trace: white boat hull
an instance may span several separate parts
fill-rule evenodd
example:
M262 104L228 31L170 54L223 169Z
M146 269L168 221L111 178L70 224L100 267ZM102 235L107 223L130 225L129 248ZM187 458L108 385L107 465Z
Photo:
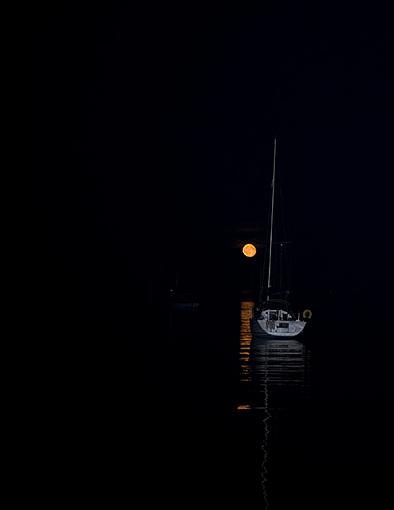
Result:
M254 317L251 321L251 327L252 333L259 336L273 339L277 338L278 339L292 338L300 334L304 329L306 322L299 320L270 320L263 318L259 319Z

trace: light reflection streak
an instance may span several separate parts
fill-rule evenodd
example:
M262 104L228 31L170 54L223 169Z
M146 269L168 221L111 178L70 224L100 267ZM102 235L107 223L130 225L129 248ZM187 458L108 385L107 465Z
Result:
M294 339L274 340L267 340L257 344L253 343L250 325L254 303L250 301L243 301L241 305L240 316L241 320L240 329L240 349L239 353L241 390L243 390L243 403L238 406L237 411L243 412L247 411L260 420L263 426L260 439L262 458L260 476L261 491L265 510L269 507L269 493L268 489L270 460L269 453L271 449L270 442L270 429L274 415L278 416L286 409L289 402L300 402L304 399L309 397L309 374L310 354L303 344Z
M264 434L263 441L261 446L263 454L263 457L261 471L261 484L263 493L263 497L265 505L265 509L268 509L269 505L267 485L268 481L268 458L269 436L269 421L271 417L269 406L268 376L268 368L267 364L268 360L268 357L265 357L265 361L264 382L263 386L264 398L264 416L263 420L264 430Z
M250 352L250 349L252 337L250 329L250 320L252 316L252 312L254 303L251 301L245 301L241 303L240 320L240 374L241 382L246 383L251 382Z

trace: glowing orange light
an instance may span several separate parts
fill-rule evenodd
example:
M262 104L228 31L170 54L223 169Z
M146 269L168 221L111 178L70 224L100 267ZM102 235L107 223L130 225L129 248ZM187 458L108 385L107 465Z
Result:
M237 408L238 411L249 410L251 410L251 406L247 404L240 404L242 405L238 405Z
M245 245L244 245L242 249L243 254L247 257L251 257L255 256L256 252L256 249L254 245L249 243Z

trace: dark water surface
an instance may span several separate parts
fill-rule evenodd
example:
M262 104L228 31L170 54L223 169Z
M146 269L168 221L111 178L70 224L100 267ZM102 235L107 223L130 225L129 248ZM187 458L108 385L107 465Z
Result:
M252 301L241 301L228 310L227 320L222 313L213 321L215 306L195 313L174 313L173 333L167 345L150 354L151 383L156 392L156 401L150 402L150 411L154 410L149 433L144 429L146 473L152 480L152 498L155 494L154 485L161 493L163 498L181 506L194 502L224 505L234 503L255 508L306 508L346 506L352 508L364 502L380 506L383 500L388 504L391 499L391 483L393 472L393 421L388 389L381 394L376 361L364 353L354 353L353 364L344 369L344 364L351 363L350 350L334 340L329 346L326 358L327 340L316 346L319 338L270 342L254 345L249 328Z
M290 508L356 508L367 505L371 508L392 508L393 467L392 360L391 338L381 330L353 331L353 320L347 324L319 318L319 308L300 339L254 344L250 333L249 320L253 302L231 296L202 300L197 311L174 309L161 314L141 311L138 321L132 322L128 353L124 352L125 336L118 338L105 327L94 336L94 343L84 350L69 332L56 359L48 349L34 369L40 384L31 388L32 404L23 422L31 449L29 473L40 474L33 490L50 498L52 507L57 500L89 503L96 501L113 508L126 506L186 508L197 506L285 509ZM86 328L78 333L92 337Z

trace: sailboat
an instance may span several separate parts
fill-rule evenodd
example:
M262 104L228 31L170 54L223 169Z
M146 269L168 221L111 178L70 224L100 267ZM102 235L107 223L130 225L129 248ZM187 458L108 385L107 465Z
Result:
M276 174L276 163L277 141L275 137L274 144L272 187L270 219L270 234L268 252L269 259L267 285L265 286L263 281L260 291L260 300L253 312L253 316L251 320L251 329L254 336L270 339L285 339L299 335L305 329L306 321L300 319L300 314L296 315L291 309L290 304L287 299L277 299L273 289L272 282L273 278L272 269L272 255L274 224L275 186ZM280 242L281 248L285 244Z

